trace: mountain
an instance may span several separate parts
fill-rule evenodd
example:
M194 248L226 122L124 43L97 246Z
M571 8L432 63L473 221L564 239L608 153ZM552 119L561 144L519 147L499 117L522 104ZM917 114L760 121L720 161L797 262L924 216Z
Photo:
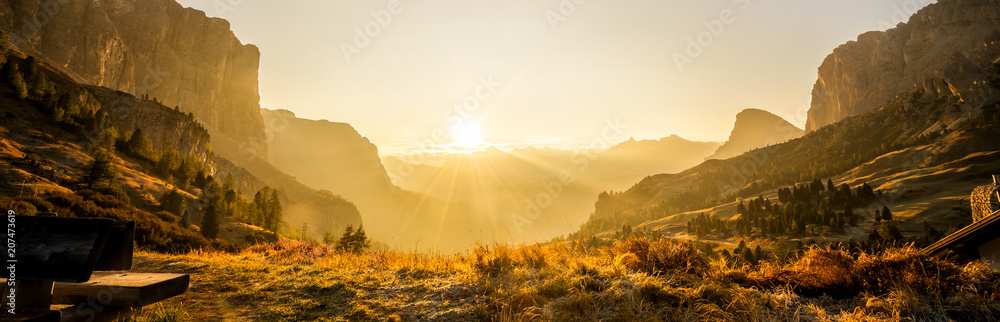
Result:
M887 101L919 89L928 95L946 95L958 97L972 107L976 107L995 94L997 90L980 81L991 72L987 70L1000 53L1000 0L942 0L937 3L929 5L912 16L908 22L886 31L875 31L862 34L858 39L839 46L823 62L819 69L819 77L812 91L812 101L805 130L811 132L850 116L863 114L880 107Z
M885 33L866 33L858 43L877 42L875 50L881 54L897 53L904 56L852 57L843 56L860 46L852 42L836 50L820 69L818 94L837 94L831 97L863 98L871 106L866 110L853 110L819 123L818 112L831 110L822 96L814 100L809 133L787 142L756 149L725 160L710 160L680 173L649 176L625 191L601 193L594 211L576 236L586 237L620 228L625 224L658 231L681 232L692 218L699 218L702 223L739 217L738 204L745 198L779 198L779 190L797 185L831 181L837 186L845 185L853 191L866 187L876 192L874 196L850 205L863 220L838 232L822 223L808 226L830 241L868 240L874 230L876 210L890 209L904 236L920 235L924 221L943 232L971 222L971 214L955 203L992 175L1000 164L1000 120L1000 41L982 41L982 37L994 35L997 24L985 25L1000 9L999 1L952 1L940 1L920 11L907 24ZM932 72L918 73L916 67L932 62L959 62ZM820 214L843 210L844 205L819 204ZM828 77L831 64L844 73L839 80ZM811 218L805 208L788 210ZM955 39L973 42L964 47L954 43ZM908 52L916 48L927 49L925 53ZM912 84L889 88L885 84ZM969 35L955 34L968 28Z
M247 210L253 208L246 195L230 190L229 184L211 177L218 163L211 150L209 133L194 117L154 101L137 98L126 93L92 85L79 84L54 67L7 46L5 33L0 29L0 153L0 203L22 215L51 212L63 217L94 217L136 220L136 241L139 246L166 252L184 252L193 249L231 249L230 243L238 245L273 240L275 236L248 224ZM209 200L218 200L222 194L231 195L226 204L228 214L219 220L218 239L205 237L198 232L206 227L202 220ZM327 214L335 218L357 210L341 199L338 205L351 207Z
M379 157L377 147L366 138L361 136L351 125L323 120L318 121L298 118L292 111L261 109L261 113L272 139L269 144L268 159L274 166L295 177L304 184L320 189L324 189L352 200L374 196L386 196L394 189Z
M411 163L406 161L409 157L385 157L384 163L395 175L392 180L403 189L423 193L436 198L470 206L492 219L504 240L510 242L525 242L545 240L572 232L583 223L601 191L625 189L641 178L657 173L682 171L701 162L721 144L713 142L694 142L675 136L656 140L629 140L605 150L586 150L574 151L549 148L528 147L505 151L492 147L466 154L458 153L427 157L424 163Z
M638 175L643 176L662 173L672 173L679 172L703 162L706 157L719 148L720 142L709 142L691 141L675 135L656 140L637 140L633 138L611 147L595 161L595 169L591 171L596 176Z
M92 89L88 91L116 123L120 134L127 135L140 127L158 149L168 146L185 155L196 155L211 175L220 180L232 176L236 187L245 195L252 196L265 185L278 189L285 209L285 220L296 229L310 222L314 238L326 232L338 234L349 225L360 226L361 218L356 207L339 196L308 187L267 162L267 141L259 104L257 73L260 54L255 46L242 44L229 28L228 21L208 17L201 11L183 7L172 0L158 0L137 2L68 0L62 1L0 1L0 28L15 31L9 34L10 41L16 49L36 58L38 63L55 74L54 81L66 84L90 84ZM179 115L183 121L198 124L199 133L172 126L178 118L169 115ZM87 96L70 95L69 102L85 101ZM163 109L176 113L156 114ZM140 109L130 108L139 102ZM174 142L165 137L178 137Z
M780 117L764 110L756 109L746 109L737 114L735 125L727 142L711 155L708 159L727 159L755 149L788 141L802 136L803 131Z
M172 0L119 1L61 0L0 0L0 29L8 31L12 43L23 52L57 66L78 82L124 91L138 97L147 95L170 107L178 106L183 112L191 112L209 128L217 128L221 134L233 138L255 153L267 153L263 122L259 113L258 70L260 53L255 46L242 44L234 35L227 20L207 17L202 11L184 7Z

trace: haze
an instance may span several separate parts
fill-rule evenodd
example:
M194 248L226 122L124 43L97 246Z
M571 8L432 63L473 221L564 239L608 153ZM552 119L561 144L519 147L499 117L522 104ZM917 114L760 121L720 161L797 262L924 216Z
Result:
M561 1L403 1L368 45L346 58L343 45L356 45L356 29L376 20L371 12L386 10L390 1L248 1L178 0L182 4L228 20L237 36L243 41L261 48L260 91L263 107L294 110L300 117L350 123L380 148L382 155L412 152L416 142L430 138L434 129L449 129L455 125L444 113L475 94L483 79L493 79L496 89L486 95L481 107L470 113L466 122L481 129L481 142L468 138L452 138L451 143L463 143L461 147L493 145L501 147L535 146L578 147L598 136L607 119L617 118L628 125L627 136L653 139L675 134L694 140L725 140L737 112L746 108L764 108L802 127L817 67L832 49L868 30L883 30L905 19L928 0L768 1L585 1L560 12ZM696 38L727 9L733 13L730 21L695 58L687 54L689 37ZM675 53L692 59L679 69Z

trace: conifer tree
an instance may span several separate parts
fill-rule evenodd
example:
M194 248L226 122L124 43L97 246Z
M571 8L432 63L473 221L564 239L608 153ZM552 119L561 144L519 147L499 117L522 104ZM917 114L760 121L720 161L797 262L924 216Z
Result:
M209 238L216 238L218 234L220 221L218 210L214 202L207 208L205 212L204 217L202 222L201 233L204 237Z
M138 157L148 160L154 161L155 155L151 140L146 137L142 132L142 130L137 128L132 134L130 138L126 143L126 148L128 152Z
M340 239L338 240L337 245L338 248L344 251L349 251L352 238L354 234L354 229L352 225L348 225Z
M84 175L81 181L89 188L94 189L102 186L109 187L113 184L114 179L117 174L117 169L113 162L110 154L104 149L98 148L95 152L91 162L83 166Z

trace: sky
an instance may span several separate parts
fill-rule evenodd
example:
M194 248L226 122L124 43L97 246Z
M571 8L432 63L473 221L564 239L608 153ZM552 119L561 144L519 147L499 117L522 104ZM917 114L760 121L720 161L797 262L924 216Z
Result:
M259 80L262 107L291 110L300 117L349 123L379 147L382 155L410 153L433 145L462 148L496 145L500 147L545 146L572 148L635 139L655 139L675 134L693 140L726 140L739 110L758 107L776 114L801 127L805 124L811 90L821 62L836 47L869 30L884 30L904 20L930 0L688 0L301 0L279 1L241 0L177 0L182 4L228 20L240 41L257 45L261 53Z

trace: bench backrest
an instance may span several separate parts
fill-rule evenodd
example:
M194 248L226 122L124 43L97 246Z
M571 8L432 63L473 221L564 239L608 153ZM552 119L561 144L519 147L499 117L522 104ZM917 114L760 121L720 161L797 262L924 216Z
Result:
M84 282L88 280L95 269L127 269L131 267L132 241L134 237L134 221L119 221L117 226L115 220L92 218L72 218L41 216L15 216L16 225L15 232L17 271L19 277L62 282Z

